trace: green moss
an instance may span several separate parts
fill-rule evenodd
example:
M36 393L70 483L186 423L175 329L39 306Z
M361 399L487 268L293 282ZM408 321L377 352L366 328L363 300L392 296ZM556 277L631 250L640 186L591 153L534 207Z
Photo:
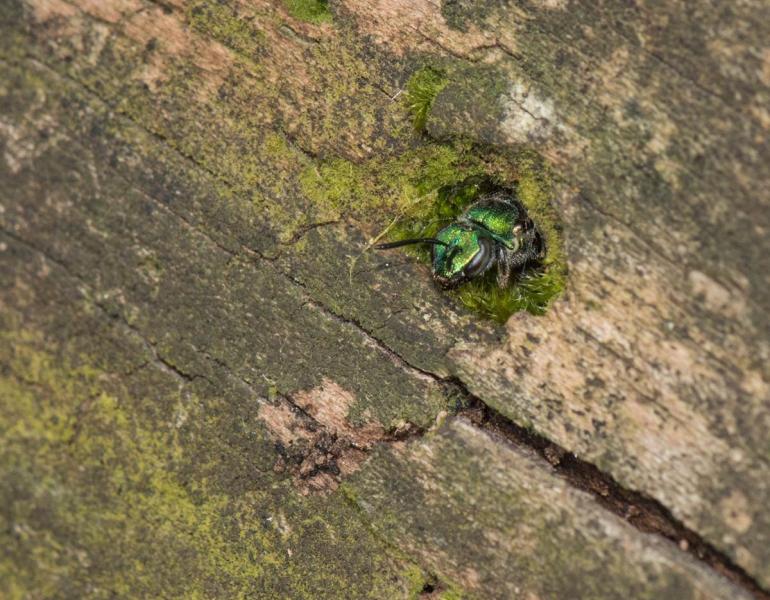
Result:
M347 215L371 218L374 208L382 216L394 215L420 204L429 204L432 197L443 187L454 183L483 170L483 162L464 145L427 144L392 158L374 158L359 165L343 159L333 159L317 165L308 165L300 177L303 192L315 205L340 216Z
M524 310L536 315L543 315L552 299L561 293L563 289L563 283L561 277L553 271L543 270L523 274L511 287L504 289L499 288L494 277L494 273L480 281L467 284L454 293L466 307L485 316L497 321L503 324L513 313Z
M523 310L538 315L544 314L550 304L564 289L566 272L560 235L555 214L550 204L551 184L549 175L537 156L531 153L524 153L513 159L515 175L514 181L501 183L514 184L518 196L540 228L546 240L547 254L540 268L525 272L508 288L502 289L497 286L494 272L488 273L484 278L470 282L449 293L458 298L465 306L483 316L503 323L514 313ZM467 206L485 192L499 184L496 179L476 174L462 181L447 185L438 190L433 201L416 204L403 219L392 228L391 237L396 240L417 237L433 237L443 227L457 218ZM407 250L426 263L430 263L430 249L415 245Z
M442 591L440 596L440 600L463 600L464 596L460 590L454 586L450 586L449 589Z
M429 581L429 579L424 571L415 565L410 565L402 574L405 580L409 582L408 598L412 600L417 600Z
M425 127L428 116L434 100L438 94L447 84L448 80L443 72L430 67L424 67L413 74L406 86L406 100L408 108L412 115L415 129L421 132Z
M331 21L332 16L328 6L328 0L283 0L284 4L291 15L297 19L317 24Z

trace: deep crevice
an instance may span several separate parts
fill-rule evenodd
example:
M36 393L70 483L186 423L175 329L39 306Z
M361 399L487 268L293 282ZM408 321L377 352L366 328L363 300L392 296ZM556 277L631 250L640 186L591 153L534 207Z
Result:
M463 395L463 407L457 413L481 429L517 447L534 452L550 464L554 472L568 482L571 486L590 493L601 506L624 520L642 532L661 536L673 542L680 550L688 553L758 599L770 600L770 592L764 589L740 566L694 531L688 528L660 502L640 492L623 487L613 478L594 465L579 458L573 453L533 431L517 424L469 392L465 385L458 379L451 379L447 383Z

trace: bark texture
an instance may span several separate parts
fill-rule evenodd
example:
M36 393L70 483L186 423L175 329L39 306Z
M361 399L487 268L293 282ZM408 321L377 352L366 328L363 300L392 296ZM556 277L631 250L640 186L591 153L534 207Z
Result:
M513 598L767 598L770 587L770 243L770 144L770 10L766 2L720 3L414 0L285 0L6 0L0 4L0 337L0 591L4 597ZM404 254L362 254L367 242L419 198L480 171L520 184L522 193L550 200L568 273L566 289L542 317L519 312L502 325L481 318L431 284L429 268ZM416 108L414 87L427 68L442 79Z

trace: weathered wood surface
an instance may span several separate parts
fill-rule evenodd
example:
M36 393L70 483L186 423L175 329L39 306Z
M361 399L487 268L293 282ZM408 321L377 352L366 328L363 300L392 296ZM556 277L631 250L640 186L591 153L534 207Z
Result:
M10 597L105 596L409 597L424 593L489 597L736 597L770 588L770 382L768 129L770 125L770 14L765 2L691 8L678 3L332 2L332 16L303 2L143 0L10 0L0 4L0 305L2 318L0 432L3 555L0 584ZM500 327L480 319L431 286L427 269L404 257L363 255L348 281L348 263L411 197L463 176L471 162L516 171L521 148L538 152L555 175L554 201L562 221L569 273L567 291L543 318L520 313ZM717 570L656 533L643 533L553 472L549 463L454 414L459 389L596 466L621 485L657 500L723 558ZM401 93L409 77L426 64L443 69L450 81L433 102L425 134L415 133ZM715 572L725 568L746 573L737 585Z

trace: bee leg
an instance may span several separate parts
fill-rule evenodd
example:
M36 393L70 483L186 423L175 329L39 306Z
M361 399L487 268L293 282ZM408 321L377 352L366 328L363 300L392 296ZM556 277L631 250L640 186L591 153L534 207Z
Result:
M535 229L533 237L533 251L536 260L540 261L544 259L547 252L547 248L544 236L543 236L539 230Z
M525 235L521 250L512 258L512 269L524 270L528 264L538 263L544 259L546 254L545 242L539 231L533 227Z
M512 261L514 254L503 248L498 248L497 265L497 284L502 289L506 288L509 285L513 266Z

